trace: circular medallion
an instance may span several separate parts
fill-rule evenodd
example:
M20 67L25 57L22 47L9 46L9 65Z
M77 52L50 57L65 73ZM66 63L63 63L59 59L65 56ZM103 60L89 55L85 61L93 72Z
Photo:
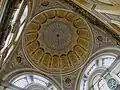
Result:
M71 41L71 32L69 26L67 25L62 22L51 22L51 23L45 26L46 27L42 29L44 29L43 36L44 44L45 42L46 46L52 49L58 50L63 49L68 46Z
M108 86L111 90L115 90L117 87L117 81L113 78L112 78L108 80L107 84Z
M48 10L40 13L34 17L28 25L24 34L23 41L23 49L25 53L26 56L31 64L32 65L36 68L44 71L50 73L63 73L70 72L77 69L77 68L81 66L82 62L83 64L84 62L90 53L91 49L91 41L92 41L90 29L86 21L77 14L73 12L66 10L55 9L53 10Z

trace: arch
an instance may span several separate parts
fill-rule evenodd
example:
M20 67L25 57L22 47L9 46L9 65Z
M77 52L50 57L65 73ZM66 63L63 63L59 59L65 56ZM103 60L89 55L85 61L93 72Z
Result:
M110 70L111 73L112 71L113 68L115 67L112 67L117 65L112 65L112 66L111 68L111 64L115 64L115 61L119 61L115 59L119 56L120 49L118 48L112 47L110 48L105 48L101 50L97 51L98 52L94 54L90 57L88 62L83 66L82 70L79 75L78 77L78 81L76 83L76 88L77 86L76 90L88 90L88 87L91 87L87 85L91 85L89 84L92 83L91 79L92 79L96 76L94 75L100 74L101 69L102 70L106 71L104 73L108 71L106 70ZM100 62L101 64L100 60L102 60L102 59L106 60L107 65L106 63L106 65L101 65ZM110 73L110 77L112 77L112 76ZM99 65L96 65L97 62ZM84 84L86 87L83 87ZM89 71L89 75L88 73ZM108 59L105 59L106 58ZM99 63L98 62L99 60ZM111 69L108 69L109 68Z
M49 77L46 75L37 71L37 70L29 68L23 68L25 69L20 69L12 72L8 74L4 77L3 78L3 84L4 86L4 82L8 82L9 83L5 83L5 84L16 87L16 88L25 89L33 90L34 88L36 89L41 88L43 90L60 90L60 86L58 84L56 80L51 77ZM11 88L12 90L12 87L8 87Z

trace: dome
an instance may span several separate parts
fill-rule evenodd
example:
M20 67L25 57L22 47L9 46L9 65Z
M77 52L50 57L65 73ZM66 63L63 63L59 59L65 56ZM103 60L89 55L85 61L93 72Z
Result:
M72 71L79 67L86 59L90 53L91 49L91 41L92 41L90 29L88 25L84 19L79 15L71 11L58 9L55 9L51 10L47 10L43 12L40 13L33 18L27 26L27 27L24 34L23 41L23 49L26 56L29 62L36 68L42 70L46 72L53 73L64 73Z

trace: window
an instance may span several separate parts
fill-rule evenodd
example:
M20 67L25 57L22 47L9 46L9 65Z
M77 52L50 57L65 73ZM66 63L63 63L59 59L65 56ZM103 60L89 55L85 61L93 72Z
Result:
M96 76L98 77L94 78L93 82L93 86L94 90L110 90L107 85L107 83L105 79L100 77L101 76Z
M10 82L11 84L17 88L25 89L30 90L34 90L35 89L36 90L40 88L42 88L39 90L58 90L54 84L52 83L47 79L41 76L37 75L29 74L25 74L27 75L22 75L18 77L17 77L11 81Z
M91 90L110 90L107 85L107 82L103 77L99 76L103 74L101 73L104 73L98 70L103 70L101 69L105 70L110 67L115 60L116 58L116 56L108 55L104 55L102 56L101 56L92 61L86 68L83 73L83 74L80 84L80 89L78 90L89 90L91 87ZM120 78L120 73L118 74L119 76Z

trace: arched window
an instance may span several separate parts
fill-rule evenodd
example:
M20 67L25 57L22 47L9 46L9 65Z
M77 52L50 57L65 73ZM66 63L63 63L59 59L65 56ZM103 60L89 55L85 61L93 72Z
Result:
M93 86L94 84L93 89L96 90L110 90L107 85L107 83L105 79L103 77L102 79L100 75L97 75L93 80Z
M8 88L11 90L17 90L15 89L20 90L58 90L58 88L47 78L46 78L43 76L36 74L29 73L28 75L28 73L26 74L18 75L14 77L12 78L14 79L11 79L8 85Z
M97 58L89 64L86 70L85 69L85 74L86 76L90 76L95 69L101 67L105 68L109 68L111 64L115 61L116 57L115 56L107 55L103 55L105 56L101 56Z
M103 73L104 75L107 71L107 69L109 69L112 65L114 61L115 63L116 57L117 56L111 55L103 55L101 56L100 56L92 61L93 62L90 62L84 70L81 78L80 85L80 89L78 90L111 90L108 86L108 80L105 80L107 79L103 77Z

